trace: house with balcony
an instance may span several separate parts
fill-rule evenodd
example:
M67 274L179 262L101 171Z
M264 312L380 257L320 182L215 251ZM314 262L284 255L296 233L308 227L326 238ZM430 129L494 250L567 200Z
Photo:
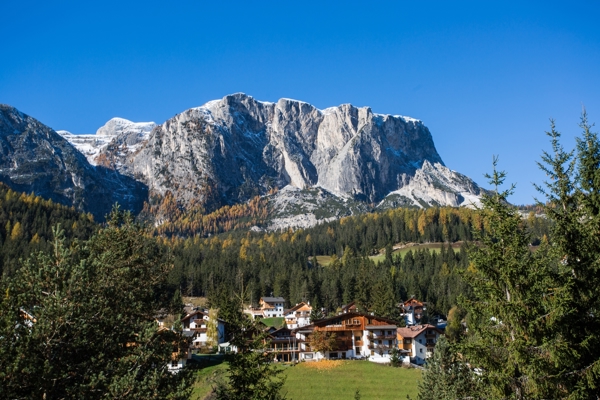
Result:
M301 302L296 305L285 312L285 323L289 329L293 329L305 326L310 324L310 315L312 311L312 306L310 306L310 303Z
M374 362L389 362L391 348L397 347L396 322L389 319L368 314L355 312L349 312L317 321L312 324L294 329L299 343L299 360L335 359L366 358ZM335 345L333 350L322 353L310 348L311 336L317 331L330 335L335 334Z
M284 327L279 329L269 331L267 352L272 353L274 361L288 362L292 362L300 360L300 352L301 348L305 348L304 341L296 336L295 332L287 327Z
M405 362L410 362L418 365L422 365L428 357L432 356L438 337L444 333L433 325L426 324L424 325L417 325L397 328L397 339L398 347L402 352L406 354L408 358Z
M187 315L181 320L184 334L190 336L192 348L202 348L208 346L208 339L207 335L208 327L207 325L210 320L209 314L203 310L196 309L196 310ZM219 345L225 341L225 322L218 318L216 322L217 332L217 343L214 345Z

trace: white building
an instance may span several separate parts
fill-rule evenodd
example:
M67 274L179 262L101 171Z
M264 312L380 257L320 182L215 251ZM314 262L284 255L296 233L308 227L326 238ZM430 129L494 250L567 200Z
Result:
M306 326L310 324L310 315L312 311L312 308L309 303L302 302L297 304L293 307L285 312L285 320L286 324L289 329L295 329L301 327Z
M252 319L263 318L284 317L284 311L285 299L281 297L261 297L258 308L249 307L243 312L250 315Z
M427 324L423 325L418 325L400 328L397 329L398 349L407 351L410 362L416 364L420 365L424 363L426 359L432 355L434 350L435 345L439 336L443 334L441 330L432 325Z
M191 338L192 342L192 347L198 348L207 346L208 339L207 334L207 325L210 319L208 313L200 310L196 310L186 316L182 320L183 329L184 333L188 332L192 332ZM225 322L217 318L217 345L225 342Z

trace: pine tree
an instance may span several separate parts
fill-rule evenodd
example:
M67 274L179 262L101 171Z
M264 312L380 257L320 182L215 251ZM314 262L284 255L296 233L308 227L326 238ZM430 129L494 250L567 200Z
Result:
M228 377L226 382L219 382L215 389L216 398L220 400L282 400L286 397L280 392L285 380L281 375L283 371L272 364L272 355L264 350L268 347L268 339L266 333L261 329L262 325L248 318L242 311L242 299L246 296L243 294L238 297L231 297L226 303L229 310L226 314L231 345L238 350L229 360Z
M30 258L4 285L2 292L6 294L0 302L0 398L90 399L111 398L148 399L156 398L185 399L189 394L188 378L190 371L186 370L179 374L173 374L167 369L175 348L184 349L187 343L177 332L159 329L154 319L155 312L169 306L170 300L165 289L165 280L170 265L165 262L165 255L155 241L146 237L143 230L132 223L130 215L116 211L111 214L108 225L83 246L65 247L62 232L56 228L52 254L40 253Z
M592 132L584 109L580 126L583 130L583 136L577 139L577 153L565 151L559 142L560 138L553 121L549 133L552 143L553 154L544 153L540 166L551 179L544 188L538 188L547 198L547 203L543 206L548 218L555 222L551 235L552 253L557 274L556 284L549 297L552 307L548 317L556 332L551 343L553 348L552 357L557 366L558 372L549 376L555 386L571 398L594 398L600 389L600 297L600 144L597 134Z
M419 392L417 400L444 400L469 399L486 398L487 391L480 385L479 378L466 363L461 360L450 348L449 344L445 337L441 336L437 341L434 353L432 357L428 359L425 369L418 384Z
M489 387L491 398L509 398L522 399L547 398L555 394L545 378L547 373L553 369L550 350L547 345L547 339L551 333L545 319L549 311L549 305L544 299L552 282L546 247L532 253L529 248L530 236L517 209L506 202L514 187L504 191L499 190L505 179L505 173L496 170L497 158L493 159L494 170L492 175L486 175L496 190L482 199L484 218L487 227L486 234L478 238L480 243L470 249L470 264L464 275L472 293L471 298L461 300L461 306L468 311L468 338L460 344L460 351L471 366L481 371L481 376L485 386Z

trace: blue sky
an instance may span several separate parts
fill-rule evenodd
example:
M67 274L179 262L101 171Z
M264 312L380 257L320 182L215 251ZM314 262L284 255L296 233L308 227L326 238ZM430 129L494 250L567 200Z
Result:
M485 185L484 173L490 171L492 155L500 156L500 167L508 172L508 181L518 184L513 203L531 203L536 193L531 184L545 179L534 163L549 145L543 132L549 128L549 118L555 118L566 147L573 147L583 103L593 121L600 121L600 3L591 1L489 2L434 1L344 2L277 2L273 1L185 2L144 1L58 2L21 0L2 4L0 76L0 102L10 104L56 129L65 129L75 133L92 133L113 116L160 123L186 109L235 92L245 92L260 100L275 101L283 96L303 100L322 108L346 103L371 107L375 112L405 115L421 119L429 127L439 152L448 167L465 174Z

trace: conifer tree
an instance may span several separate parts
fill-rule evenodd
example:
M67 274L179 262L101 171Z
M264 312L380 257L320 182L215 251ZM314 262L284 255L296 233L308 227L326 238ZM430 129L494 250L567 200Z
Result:
M506 201L515 186L500 192L506 173L497 170L497 157L493 160L493 175L486 175L495 189L492 194L484 195L482 201L485 222L487 226L486 234L478 238L480 243L470 249L470 264L464 276L472 292L472 297L462 300L462 306L469 312L468 338L460 344L460 352L469 364L480 371L484 386L489 387L489 398L511 398L520 399L547 398L554 394L545 377L552 368L551 355L546 340L550 332L545 320L550 306L543 300L548 293L551 273L547 257L547 248L542 248L533 254L529 248L530 236L518 211Z
M432 357L428 360L418 385L419 392L417 400L449 400L486 398L486 391L484 387L480 386L479 378L464 361L463 361L452 351L448 342L444 336L440 336L436 343L435 350Z
M0 398L81 399L119 398L138 399L184 399L189 395L188 370L176 375L168 371L173 354L173 349L184 349L187 343L177 332L159 329L154 317L158 310L169 307L170 300L164 284L170 265L165 262L165 255L153 239L147 238L141 228L133 224L129 214L122 214L117 210L112 213L107 226L98 233L86 244L72 249L65 247L62 232L56 228L52 254L40 253L32 257L16 272L15 276L4 282L3 297L0 303Z

